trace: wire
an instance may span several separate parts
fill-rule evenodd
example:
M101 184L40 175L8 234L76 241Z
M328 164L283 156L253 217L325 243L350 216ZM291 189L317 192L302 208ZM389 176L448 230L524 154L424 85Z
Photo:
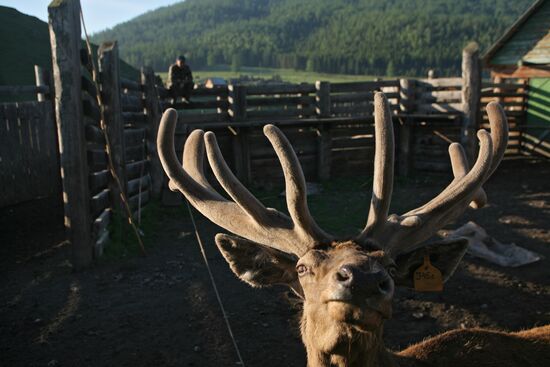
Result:
M222 313L230 336L238 358L241 366L244 367L245 365L238 346L237 342L235 338L226 312L222 301L214 278L206 255L203 243L200 236L194 217L191 207L187 199L184 198L189 212L201 253L206 266L207 271L213 288L220 308Z

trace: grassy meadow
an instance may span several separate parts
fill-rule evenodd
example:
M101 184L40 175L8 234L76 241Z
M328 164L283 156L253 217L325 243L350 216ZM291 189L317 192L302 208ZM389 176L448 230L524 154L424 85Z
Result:
M375 78L374 76L366 75L331 74L325 73L309 72L300 70L288 69L263 68L257 67L242 67L237 71L233 71L228 67L220 67L222 66L206 70L193 70L193 74L195 81L203 81L212 77L219 77L227 80L240 77L244 75L257 78L270 79L274 77L280 77L284 82L295 83L303 83L301 82L313 83L318 80L334 82L340 82L363 81L371 80ZM167 71L156 71L162 78L165 82L167 75Z

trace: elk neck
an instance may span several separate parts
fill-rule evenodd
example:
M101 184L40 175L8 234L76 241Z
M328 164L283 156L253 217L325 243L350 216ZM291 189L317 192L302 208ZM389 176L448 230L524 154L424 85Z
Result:
M303 312L301 323L302 339L307 351L307 367L398 367L391 352L386 349L382 340L383 326L371 332L359 332L352 327L336 323L319 323L315 316L315 312Z

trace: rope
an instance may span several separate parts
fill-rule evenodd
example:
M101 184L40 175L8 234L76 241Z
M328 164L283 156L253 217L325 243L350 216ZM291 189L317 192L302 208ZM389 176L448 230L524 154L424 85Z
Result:
M207 258L203 242L197 227L193 212L188 200L184 197L187 207L194 229L195 234L205 266L207 270L211 284L213 289L226 326L234 348L238 358L240 366L246 367L236 340L234 336L230 322L224 306L216 283ZM158 107L162 114L163 111L163 107L160 101L160 97L156 83L153 83L157 97Z
M132 227L143 255L146 255L146 251L140 235L139 230L134 222L132 212L125 193L120 179L114 168L112 157L112 149L107 131L107 127L105 122L104 109L104 105L102 100L98 78L99 74L94 60L90 40L87 32L82 9L80 9L80 15L85 35L87 48L90 61L92 65L92 77L96 90L96 97L98 105L100 108L100 127L103 133L105 141L105 148L108 160L108 168L119 190L121 200L127 215L129 223Z
M245 367L237 342L235 338L226 312L219 293L217 286L210 267L205 251L204 246L199 233L194 217L191 207L189 203L186 198L184 198L186 202L187 206L191 219L194 229L197 241L199 245L202 256L205 263L208 274L220 308L223 315L228 332L230 336L240 364L243 367Z

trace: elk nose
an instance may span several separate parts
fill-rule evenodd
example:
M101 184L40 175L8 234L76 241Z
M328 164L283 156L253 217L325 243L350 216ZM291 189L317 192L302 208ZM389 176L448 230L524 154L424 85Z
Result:
M335 274L335 278L338 283L348 287L352 285L354 277L353 271L350 265L342 265Z
M376 271L365 271L350 265L342 265L335 274L335 279L337 283L345 287L351 288L353 286L357 291L365 296L384 295L388 294L392 292L392 285L390 279L386 273L380 270Z

